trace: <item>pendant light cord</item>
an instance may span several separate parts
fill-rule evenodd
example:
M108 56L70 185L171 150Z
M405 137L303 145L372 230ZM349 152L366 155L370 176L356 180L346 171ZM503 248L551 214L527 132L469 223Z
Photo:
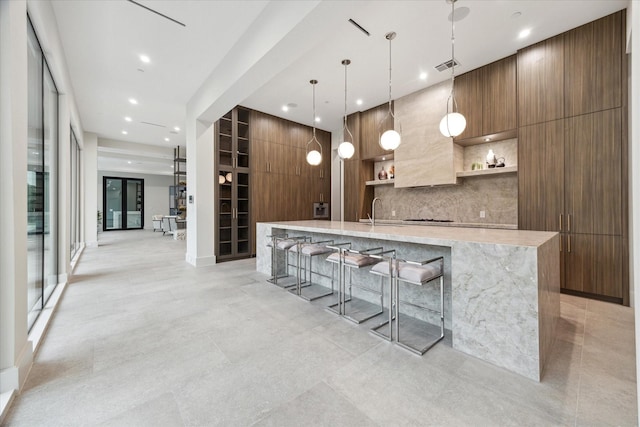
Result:
M353 136L349 130L347 124L347 68L350 63L350 60L346 59L342 61L342 63L345 68L345 76L344 83L345 81L344 98L344 124L343 131L346 131L351 137L350 143L351 142L353 141ZM346 135L343 135L343 138L346 142Z
M315 87L316 83L312 83L312 87L313 91L312 90L313 96L312 94L313 104L313 118L312 122L313 126L313 139L316 139L316 129L315 125L316 121L316 106Z
M456 63L454 49L455 44L454 25L454 5L456 0L451 0L452 9L451 16L451 50L452 54L451 81L451 88L452 108L452 112L457 111L457 103L455 99L455 88L454 84L455 76L455 69Z
M392 98L392 45L392 37L388 37L389 43L389 100L388 102L389 112L393 118L393 114L391 106Z

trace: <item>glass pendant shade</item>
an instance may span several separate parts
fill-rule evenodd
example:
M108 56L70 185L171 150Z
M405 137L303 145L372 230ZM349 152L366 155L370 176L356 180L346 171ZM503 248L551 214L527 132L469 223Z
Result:
M466 126L466 121L465 117L461 114L456 112L452 112L444 116L440 123L440 132L446 137L455 137L461 134L465 130Z
M307 153L306 159L309 164L313 166L316 166L320 164L322 160L322 156L320 152L316 150L312 150Z
M349 159L353 156L355 152L355 148L352 143L348 141L344 141L339 145L338 150L338 155L343 159Z
M401 136L397 131L393 130L387 130L381 135L380 139L380 143L381 147L385 150L395 150L400 145L401 141Z

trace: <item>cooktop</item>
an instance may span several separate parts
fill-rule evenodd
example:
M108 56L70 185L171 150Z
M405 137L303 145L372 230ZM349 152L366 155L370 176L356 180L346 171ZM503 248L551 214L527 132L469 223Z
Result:
M445 219L433 219L429 218L425 219L420 218L418 219L405 219L405 221L411 221L430 222L454 222L453 220Z

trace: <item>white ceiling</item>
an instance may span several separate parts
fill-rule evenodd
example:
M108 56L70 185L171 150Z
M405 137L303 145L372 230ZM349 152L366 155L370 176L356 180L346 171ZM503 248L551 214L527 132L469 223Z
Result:
M181 26L125 0L103 1L56 0L52 2L84 130L97 133L101 138L170 147L185 145L184 129L187 103L208 79L232 80L241 83L244 76L221 76L212 74L243 36L248 36L271 1L198 1L142 0L138 2L185 24ZM246 98L237 99L238 104L309 125L312 121L310 78L317 79L317 115L321 117L319 127L330 131L340 129L344 106L344 68L340 62L347 57L353 61L348 70L348 113L367 109L385 102L388 96L389 43L383 35L391 30L398 33L392 44L393 76L393 99L450 78L449 72L438 73L433 67L451 58L449 6L444 0L420 1L318 1L309 15L331 12L332 20L318 20L301 38L299 30L284 36L280 42L293 46L291 64ZM515 53L518 49L624 8L629 0L578 1L572 0L458 0L455 6L469 8L468 16L456 23L456 58L461 64L455 73L462 73ZM134 165L144 173L148 159L132 159L131 165L119 155L110 159L109 168L122 161L125 169ZM368 37L348 22L351 17L371 33ZM532 35L522 40L518 39L518 32L529 27ZM299 105L285 114L280 107L290 103ZM272 49L267 54L282 62L278 49ZM149 55L151 64L142 64L139 54ZM139 100L137 107L127 103L130 96ZM160 173L154 164L150 165L149 173ZM420 71L429 74L426 80L418 79ZM354 105L357 98L363 99L363 106ZM256 53L246 48L247 59ZM125 115L134 119L130 124L124 121Z

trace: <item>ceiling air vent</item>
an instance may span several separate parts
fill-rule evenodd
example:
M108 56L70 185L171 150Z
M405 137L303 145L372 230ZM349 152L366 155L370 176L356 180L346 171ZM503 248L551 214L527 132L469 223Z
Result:
M434 68L440 72L450 69L453 67L455 60L455 65L456 67L460 66L460 63L456 60L452 59L435 66Z

